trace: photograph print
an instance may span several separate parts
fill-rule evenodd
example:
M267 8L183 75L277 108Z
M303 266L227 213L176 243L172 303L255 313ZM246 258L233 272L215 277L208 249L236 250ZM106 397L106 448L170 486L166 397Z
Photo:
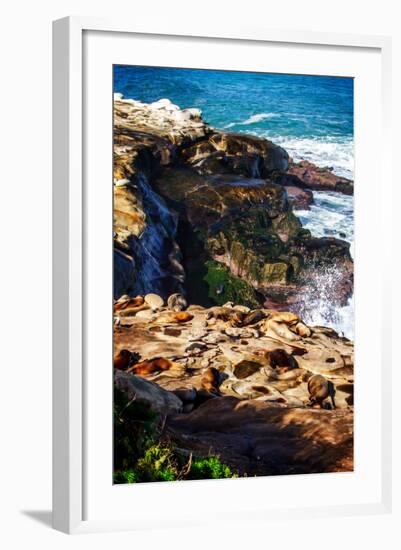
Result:
M354 239L354 83L352 78L198 69L118 65L113 66L113 410L114 484L342 472L353 471L354 377L353 243Z

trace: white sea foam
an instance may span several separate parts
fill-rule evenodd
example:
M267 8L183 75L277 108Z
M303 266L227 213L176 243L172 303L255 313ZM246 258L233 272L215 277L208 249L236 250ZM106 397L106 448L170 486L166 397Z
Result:
M271 112L267 113L262 113L254 114L244 121L240 123L242 125L253 124L261 121L266 119L273 118L280 115L273 113L269 113Z
M353 339L354 333L354 310L353 297L351 297L346 305L342 307L334 305L335 300L332 294L337 278L342 276L338 269L334 268L320 273L317 277L314 285L307 289L303 299L303 303L299 311L303 319L309 324L327 326L331 327L348 338ZM333 192L314 192L314 203L309 210L301 210L296 212L304 228L309 229L313 236L320 237L332 236L345 240L350 243L350 252L353 257L354 237L353 208L353 197Z
M313 138L295 138L267 136L267 137L287 150L291 157L296 161L307 160L321 167L331 167L334 173L341 176L353 179L354 165L354 143L352 138L321 137Z
M225 128L229 128L240 125L245 125L254 124L263 120L279 116L281 116L276 113L272 113L268 112L270 113L258 113L250 116L250 117L243 121L235 122L230 123L225 126Z
M317 273L314 282L305 289L302 302L297 308L297 312L308 325L315 326L327 326L334 329L341 335L343 335L350 339L354 338L354 306L353 297L349 298L348 303L342 307L335 305L335 300L333 294L333 290L338 282L339 278L343 276L340 270L336 266Z
M304 227L310 230L313 236L322 237L332 236L348 241L351 246L350 251L353 256L354 231L353 214L353 196L344 195L339 193L333 192L314 191L314 204L310 205L310 210L299 210L295 212Z

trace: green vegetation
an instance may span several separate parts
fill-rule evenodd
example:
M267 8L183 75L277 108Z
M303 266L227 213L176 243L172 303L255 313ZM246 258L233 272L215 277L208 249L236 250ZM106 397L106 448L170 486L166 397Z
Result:
M232 275L226 266L212 260L208 260L205 264L207 271L203 278L208 285L209 290L208 292L209 296L217 305L222 305L228 301L254 308L260 306L256 296L255 291L252 286L245 281Z
M113 480L115 484L161 481L232 478L236 476L227 465L223 464L217 456L195 457L177 449L170 441L161 441L161 435L158 425L160 419L148 408L133 401L129 401L123 392L115 388L114 393L114 471Z
M188 475L188 479L214 479L229 478L236 477L232 472L230 468L226 465L221 463L218 457L214 456L209 457L196 459L192 464L191 468Z

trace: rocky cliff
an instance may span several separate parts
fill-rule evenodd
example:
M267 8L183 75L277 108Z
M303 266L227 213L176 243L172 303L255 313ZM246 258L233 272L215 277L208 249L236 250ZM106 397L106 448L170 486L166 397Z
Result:
M117 96L114 103L114 187L115 299L124 294L156 292L165 299L173 292L184 292L190 301L207 306L223 303L232 298L250 305L264 302L275 307L296 309L305 288L313 285L314 279L327 268L334 269L338 275L332 290L332 300L344 305L352 292L352 263L347 242L332 238L314 238L301 224L293 210L293 204L309 205L313 198L307 188L331 188L350 193L352 182L339 180L328 170L293 163L284 149L267 140L244 134L218 132L208 126L197 109L180 109L165 99L149 105Z

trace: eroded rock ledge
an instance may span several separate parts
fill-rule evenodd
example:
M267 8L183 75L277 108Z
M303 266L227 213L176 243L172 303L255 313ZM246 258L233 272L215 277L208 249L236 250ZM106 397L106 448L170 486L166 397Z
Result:
M163 436L187 453L202 456L215 453L241 475L271 475L322 472L349 471L353 470L353 385L354 377L353 344L332 330L321 327L307 327L296 315L264 309L250 310L242 305L228 303L222 308L206 308L196 305L186 307L185 300L170 299L167 306L159 296L121 300L115 303L115 314L120 321L115 328L115 384L130 397L149 405L165 418ZM314 377L329 388L323 400L314 402L310 382ZM132 354L132 361L121 362L121 355ZM210 387L210 368L217 374Z
M302 228L292 205L308 204L312 198L307 188L334 188L339 191L348 192L352 182L332 183L332 172L312 166L293 165L284 149L267 140L248 135L219 132L208 126L197 109L180 109L167 100L146 104L116 96L114 104L114 191L115 295L156 292L164 298L174 292L186 292L190 300L209 305L221 303L233 297L251 306L270 298L278 308L291 304L295 309L305 286L310 286L321 271L334 267L338 275L332 290L333 300L343 305L352 292L352 262L347 242L332 238L318 239Z

